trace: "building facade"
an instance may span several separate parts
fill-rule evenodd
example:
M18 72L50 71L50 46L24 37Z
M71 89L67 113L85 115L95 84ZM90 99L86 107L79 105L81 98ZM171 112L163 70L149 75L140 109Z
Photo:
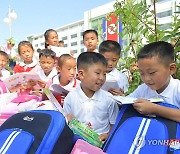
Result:
M113 6L115 2L115 1L112 2L92 9L84 12L84 19L69 24L55 29L58 33L59 37L59 39L64 41L66 47L67 47L73 50L76 58L80 53L85 51L86 49L84 48L82 35L84 30L90 29L94 29L98 31L98 35L99 41L100 43L103 39L103 29L102 31L103 18L109 13L113 11ZM169 24L172 22L172 16L175 11L180 11L180 10L175 10L175 3L180 5L180 0L162 0L158 2L157 3L156 8L157 8L156 12L157 12L158 23L162 24L162 29L167 29ZM39 34L35 35L31 35L27 36L27 40L29 40L32 44L35 50L39 48L44 48L44 42L45 42L43 34ZM147 0L148 5L153 3L153 1L151 0ZM125 44L128 44L125 39Z

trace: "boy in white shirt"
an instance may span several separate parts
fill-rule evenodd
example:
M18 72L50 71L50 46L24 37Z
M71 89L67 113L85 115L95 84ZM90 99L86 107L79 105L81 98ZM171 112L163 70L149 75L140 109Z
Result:
M101 87L104 83L106 79L106 74L107 62L105 58L101 54L93 52L85 52L80 54L77 60L78 77L80 78L81 82L79 86L74 90L69 93L68 94L65 98L63 107L65 111L67 114L67 118L69 121L74 117L81 122L87 125L91 128L97 133L100 134L100 140L106 140L109 135L110 132L112 127L116 120L117 115L119 110L117 103L111 98L111 94L101 89Z
M137 56L138 60L138 66L142 81L145 83L141 85L132 93L129 96L133 97L138 98L133 105L134 107L139 113L144 114L155 114L175 121L180 122L180 111L179 109L175 109L164 107L154 103L152 103L144 99L153 98L161 98L166 102L170 104L174 105L180 108L180 80L176 79L175 80L172 76L176 70L176 65L174 62L174 50L172 45L166 42L160 41L158 42L154 42L144 46L140 51Z
M108 91L114 95L123 95L125 91L126 93L128 90L128 79L126 75L118 70L116 67L120 57L121 49L120 44L118 42L111 40L105 40L107 41L103 41L99 46L99 53L101 53L106 59L108 63L106 77L106 81L110 80L114 80L117 81L119 88L120 89L112 89Z
M41 68L37 73L41 79L42 81L46 82L53 78L56 74L57 76L57 71L55 67L56 53L50 49L44 49L40 51L39 54L39 61Z
M83 40L84 44L87 49L88 52L98 52L97 47L97 46L99 42L98 38L98 34L96 30L90 29L83 32Z

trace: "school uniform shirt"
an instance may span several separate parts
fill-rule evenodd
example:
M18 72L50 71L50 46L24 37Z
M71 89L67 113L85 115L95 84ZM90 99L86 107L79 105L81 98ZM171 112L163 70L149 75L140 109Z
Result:
M1 75L0 79L3 80L7 78L11 76L9 75L11 75L9 71L4 68L0 71L2 76Z
M115 68L111 71L112 72L106 73L106 81L113 80L117 81L119 86L119 88L120 88L125 92L129 91L128 90L128 84L129 86L128 81L128 79L126 75Z
M65 86L61 86L59 79L60 78L60 74L59 74L55 76L54 76L50 82L48 80L47 87L49 86L49 89L51 89L51 85L53 84L57 84L64 88L65 89L69 91L70 91L76 88L80 83L80 81L78 79L74 78Z
M36 69L36 67L40 67L37 63L37 61L33 59L33 62L30 64L25 64L24 62L20 62L20 63L15 65L14 69L14 73L29 72L34 69Z
M76 89L68 93L69 94L65 97L64 104L63 108L67 114L73 114L76 118L76 119L92 128L95 132L99 134L108 133L110 129L110 124L115 124L119 109L117 104L111 97L112 95L106 91L105 91L101 89L95 92L92 98L88 98L82 90L80 84Z
M43 81L47 82L51 79L56 75L57 75L57 71L54 67L48 76L47 77L42 69L37 72L37 73L41 79Z
M173 105L178 106L176 107L180 108L180 80L176 79L175 79L171 77L170 80L169 84L168 85L165 90L161 93L159 94L154 90L153 90L145 84L145 83L139 86L138 87L134 92L127 96L138 98L150 99L151 98L161 98L166 102Z

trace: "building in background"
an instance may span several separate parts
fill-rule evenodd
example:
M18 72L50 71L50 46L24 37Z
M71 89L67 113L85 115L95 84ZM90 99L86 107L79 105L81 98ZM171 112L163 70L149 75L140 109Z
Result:
M59 39L64 41L66 47L72 49L75 53L76 58L80 53L85 51L85 49L83 43L83 39L82 35L84 30L90 29L94 29L98 31L98 37L100 42L104 39L103 24L104 19L109 13L113 11L113 5L115 2L114 0L113 2L88 10L84 12L84 19L69 24L61 27L56 28L54 29L58 32L59 38ZM158 2L157 3L157 8L156 12L157 12L158 23L163 24L161 28L163 29L167 29L169 24L171 23L173 18L172 19L173 14L175 11L175 3L180 5L180 0L162 0ZM27 36L27 40L28 40L32 43L35 50L39 48L44 48L44 42L45 42L43 34L38 34L34 35L31 35ZM129 43L125 40L123 40L123 45L127 45ZM153 0L147 0L147 3L152 4Z

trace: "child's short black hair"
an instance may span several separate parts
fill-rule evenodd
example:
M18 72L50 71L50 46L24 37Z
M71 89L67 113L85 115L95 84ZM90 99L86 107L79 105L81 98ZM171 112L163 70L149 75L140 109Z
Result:
M3 51L0 50L0 55L6 57L7 61L9 61L9 57L7 53Z
M77 62L77 69L86 69L90 66L92 66L94 64L101 63L105 66L107 67L107 61L104 56L98 53L94 52L85 52L81 53L78 57Z
M174 49L172 45L170 43L162 41L157 41L159 42L154 42L146 45L142 48L140 50L137 56L138 60L143 58L147 58L157 56L162 63L166 64L166 65L171 63L174 62Z
M121 51L121 47L119 43L115 41L111 40L106 40L102 42L99 46L99 53L109 52L113 52L119 55L120 55Z
M38 49L39 55L39 60L42 56L49 57L50 57L55 60L56 58L56 53L50 49L46 49L48 48L44 49L40 50L42 49Z
M84 39L86 34L90 33L94 33L97 37L98 40L98 34L96 30L90 29L83 32L83 41Z
M58 62L58 66L61 67L62 67L64 61L68 59L72 59L70 58L75 59L69 54L63 54L59 57Z
M23 46L29 46L34 52L34 49L31 43L32 42L26 41L25 40L20 42L19 41L18 48L18 52L20 56L20 47Z

